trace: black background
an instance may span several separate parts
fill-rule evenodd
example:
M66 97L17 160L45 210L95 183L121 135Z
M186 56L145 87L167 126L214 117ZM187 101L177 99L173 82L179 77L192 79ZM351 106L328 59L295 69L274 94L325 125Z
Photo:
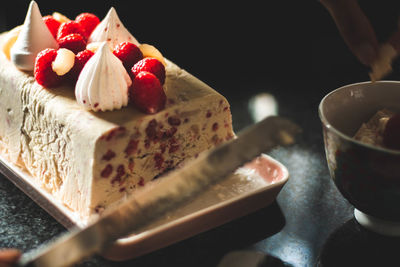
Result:
M187 1L181 2L175 1L52 1L37 0L43 16L57 11L73 19L81 12L91 12L103 18L111 6L115 7L123 23L140 42L153 44L160 49L165 56L204 81L222 93L229 92L233 84L236 90L252 90L251 87L261 86L265 83L299 82L323 88L332 82L334 86L368 79L366 70L349 51L340 36L331 17L318 1L302 0L276 1ZM385 40L396 28L400 5L400 1L358 1L370 18L380 40ZM23 23L26 10L29 4L28 0L6 1L2 16L7 29Z

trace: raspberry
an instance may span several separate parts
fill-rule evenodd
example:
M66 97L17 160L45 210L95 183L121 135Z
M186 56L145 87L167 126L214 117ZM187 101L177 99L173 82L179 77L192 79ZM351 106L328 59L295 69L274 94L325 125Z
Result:
M59 28L61 24L60 22L55 19L54 18L53 16L49 15L44 17L43 16L43 20L55 39L57 38L57 33Z
M385 129L383 133L383 142L384 144L387 148L400 150L400 114L394 114L388 121L386 125Z
M58 42L60 48L66 48L70 50L76 54L81 51L85 50L86 46L86 42L83 37L79 34L73 33L74 34L70 34L59 39Z
M161 84L163 85L165 81L166 72L164 66L158 59L150 57L148 57L141 60L135 64L131 70L131 75L133 79L139 72L143 71L147 71L152 73L159 79Z
M70 22L65 22L61 24L58 30L57 36L57 40L58 40L70 34L75 33L82 35L84 38L85 36L85 34L83 29L80 24L74 21L68 21Z
M94 54L92 51L88 50L84 50L75 55L75 61L74 65L69 74L70 81L71 81L74 83L76 83L80 73L87 62Z
M34 74L37 83L47 88L55 87L61 84L63 76L59 76L53 71L52 67L52 63L57 55L57 50L48 48L40 52L37 56L35 61Z
M113 52L115 56L117 56L122 62L128 73L130 73L131 68L133 67L135 63L136 63L143 58L143 55L139 48L134 44L129 42L123 42L118 44L115 48Z
M146 113L151 114L156 113L161 110L165 107L166 100L166 96L161 84L159 80L155 75L147 71L143 71L137 74L133 82L131 89L131 93L130 95L131 99L138 109Z
M83 29L85 34L85 38L88 39L93 31L100 22L99 18L95 15L90 13L82 13L76 17L75 21L79 23Z

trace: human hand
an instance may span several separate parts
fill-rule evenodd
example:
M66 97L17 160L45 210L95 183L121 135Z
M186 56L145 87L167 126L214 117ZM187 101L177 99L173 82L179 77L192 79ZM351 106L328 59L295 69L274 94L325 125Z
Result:
M14 265L17 262L21 255L21 253L19 250L15 249L0 249L0 267L10 267Z
M372 26L370 22L361 9L356 0L319 0L327 9L333 18L342 37L352 52L360 61L362 63L369 66L375 62L378 56L378 42Z

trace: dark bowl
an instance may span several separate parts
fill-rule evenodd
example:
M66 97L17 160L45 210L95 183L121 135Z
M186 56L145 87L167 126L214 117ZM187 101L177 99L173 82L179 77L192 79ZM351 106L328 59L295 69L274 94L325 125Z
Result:
M332 179L341 193L355 208L356 219L361 223L366 219L368 224L376 222L393 222L398 229L400 235L400 151L393 150L362 143L352 138L363 122L367 122L378 110L386 108L395 112L400 112L400 82L392 81L382 81L374 83L368 82L347 85L333 91L324 97L319 106L319 114L322 124L327 162Z

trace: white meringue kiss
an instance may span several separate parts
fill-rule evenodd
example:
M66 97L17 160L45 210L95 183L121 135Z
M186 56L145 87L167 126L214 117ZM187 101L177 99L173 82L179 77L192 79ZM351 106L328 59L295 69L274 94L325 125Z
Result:
M113 48L118 44L125 41L128 41L135 44L135 45L139 45L139 42L135 38L124 26L118 16L116 12L115 8L111 7L105 18L101 22L95 29L92 33L89 38L88 43L97 42L108 42L111 48Z
M119 109L128 104L128 90L132 82L122 63L110 50L106 42L104 42L86 64L79 76L75 89L75 95L78 103L87 109L95 111L102 111Z
M58 49L58 44L44 22L38 6L35 1L31 1L29 7L25 20L18 37L10 51L11 60L19 69L27 71L32 71L34 68L36 56L41 51L47 48L51 48Z

